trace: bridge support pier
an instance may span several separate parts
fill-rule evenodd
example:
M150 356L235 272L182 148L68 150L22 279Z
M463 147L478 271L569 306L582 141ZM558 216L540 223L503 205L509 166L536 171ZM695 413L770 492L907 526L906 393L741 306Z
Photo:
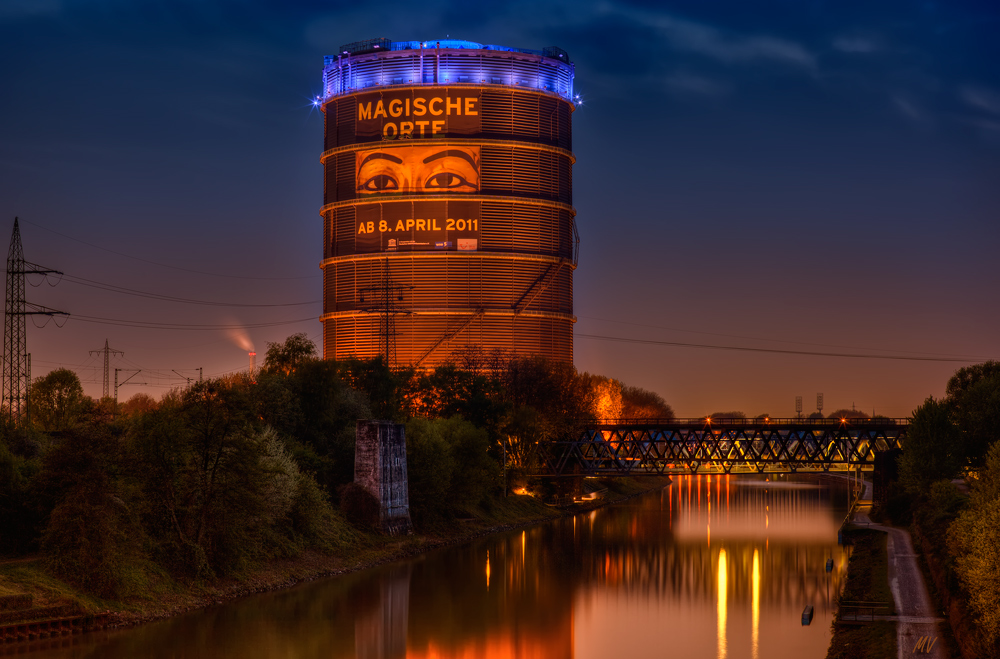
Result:
M356 432L355 470L354 482L376 497L380 504L379 525L383 531L392 535L401 535L413 532L408 503L408 483L406 457L405 426L388 421L370 420L358 420Z

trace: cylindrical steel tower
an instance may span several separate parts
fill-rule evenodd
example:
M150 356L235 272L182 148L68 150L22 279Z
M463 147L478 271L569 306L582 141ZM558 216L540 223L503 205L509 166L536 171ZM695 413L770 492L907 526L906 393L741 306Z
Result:
M324 286L323 341L325 358L372 357L384 350L386 332L395 332L395 365L433 367L449 359L453 352L471 344L573 362L572 280L578 245L572 196L571 114L575 108L573 90L574 67L562 49L526 50L461 41L401 42L377 39L347 45L324 61L324 93L317 101L325 112L324 183Z

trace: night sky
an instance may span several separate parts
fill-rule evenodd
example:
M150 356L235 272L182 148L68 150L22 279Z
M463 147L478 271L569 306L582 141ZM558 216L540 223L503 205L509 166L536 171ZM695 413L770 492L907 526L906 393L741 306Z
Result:
M942 396L948 376L963 365L1000 356L1000 5L985 2L649 2L371 3L185 0L3 0L0 4L0 243L4 246L19 215L26 260L66 273L61 283L30 278L27 300L72 314L64 327L27 325L34 376L62 366L78 372L89 395L101 396L103 342L124 353L111 366L144 370L119 391L120 400L142 390L157 397L203 368L206 378L248 367L247 350L303 331L320 344L322 225L322 116L309 102L321 90L322 59L345 43L377 36L397 40L454 38L535 49L554 44L570 52L583 105L574 113L574 199L581 238L580 263L575 275L576 367L659 392L681 417L732 410L792 417L797 394L813 412L816 392L824 392L826 412L845 406L891 416L907 416L927 395Z

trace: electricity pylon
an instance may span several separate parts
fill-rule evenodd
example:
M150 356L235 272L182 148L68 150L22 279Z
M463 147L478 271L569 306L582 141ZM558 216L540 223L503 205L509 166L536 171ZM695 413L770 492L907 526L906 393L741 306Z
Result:
M69 316L67 313L25 301L25 279L27 274L64 274L59 271L47 269L25 261L19 232L18 217L15 218L7 262L4 343L2 371L2 400L0 404L0 413L8 415L15 427L20 426L27 407L27 400L31 377L30 370L30 359L26 349L26 316Z
M106 339L104 348L101 350L93 350L89 351L89 355L102 354L103 352L104 360L103 385L103 391L102 398L108 398L110 395L110 384L109 357L112 355L119 355L124 356L124 352L109 348L108 340Z
M366 304L365 295L369 296L369 307L362 307L366 313L380 313L379 344L379 352L384 358L387 368L393 368L396 358L396 350L394 317L398 314L407 314L412 312L398 303L403 301L403 291L413 290L416 286L399 284L391 279L389 261L388 257L383 263L382 276L381 282L377 285L362 288L358 290L358 304Z

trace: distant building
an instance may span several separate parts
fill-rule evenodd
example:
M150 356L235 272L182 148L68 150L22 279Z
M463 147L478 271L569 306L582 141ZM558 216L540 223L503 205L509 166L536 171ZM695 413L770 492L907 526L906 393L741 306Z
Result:
M573 281L578 243L572 197L571 115L575 108L573 88L574 70L566 52L555 47L537 51L451 40L399 42L377 39L342 46L338 55L325 57L323 95L315 100L325 113L324 177L324 278L323 349L325 358L378 356L386 308L394 308L395 364L432 367L448 360L453 352L472 344L573 362Z

